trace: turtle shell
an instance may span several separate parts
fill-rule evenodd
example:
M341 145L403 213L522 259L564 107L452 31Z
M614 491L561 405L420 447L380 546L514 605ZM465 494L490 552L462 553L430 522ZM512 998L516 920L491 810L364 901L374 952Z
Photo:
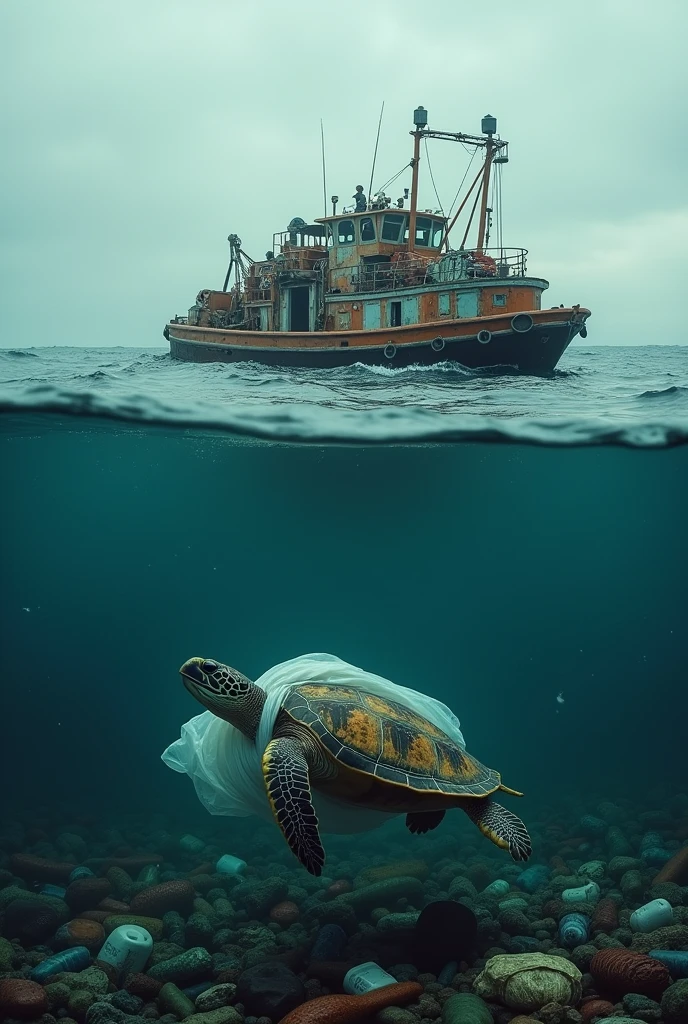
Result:
M333 757L342 764L385 781L420 792L426 791L462 796L484 797L501 787L500 774L477 761L441 730L408 707L358 688L314 683L305 683L293 688L286 697L282 709L296 721L308 727Z

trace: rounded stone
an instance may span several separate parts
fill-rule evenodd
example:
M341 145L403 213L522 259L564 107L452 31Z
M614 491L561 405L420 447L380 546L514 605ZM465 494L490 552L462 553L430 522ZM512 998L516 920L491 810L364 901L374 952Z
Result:
M5 1015L23 1020L36 1018L47 1012L49 1007L48 999L42 986L35 982L23 979L5 979L0 981L0 1011Z
M185 915L192 911L195 893L194 885L190 880L178 879L161 883L144 890L132 898L130 905L131 913L155 918L160 917L168 911L175 910Z
M635 993L629 993L623 997L623 1007L628 1015L651 1024L655 1022L660 1022L662 1018L662 1010L660 1004L648 997Z
M102 900L108 897L111 891L111 885L107 878L83 877L71 882L66 891L65 900L73 913L77 914L82 911L95 909Z
M688 980L680 980L668 987L662 996L661 1005L662 1014L666 1024L684 1024L688 1019Z
M275 1020L279 1020L305 1000L305 990L302 982L290 969L280 963L261 963L241 973L237 987L237 998L244 1006L247 1013L257 1016L268 1016Z
M196 1010L200 1012L207 1012L230 1004L233 1000L236 994L237 985L229 983L225 983L214 986L199 994L195 1001Z
M105 939L105 931L101 923L89 920L77 918L60 927L55 935L55 948L64 949L76 946L85 946L92 954L99 951Z
M59 922L59 915L48 903L44 904L34 900L15 899L7 906L4 917L3 932L8 939L18 939L21 944L26 947L36 945L48 938L55 932Z
M166 982L170 981L180 986L206 978L211 971L212 967L211 956L207 950L201 947L194 947L176 956L158 963L148 969L148 976L160 981Z

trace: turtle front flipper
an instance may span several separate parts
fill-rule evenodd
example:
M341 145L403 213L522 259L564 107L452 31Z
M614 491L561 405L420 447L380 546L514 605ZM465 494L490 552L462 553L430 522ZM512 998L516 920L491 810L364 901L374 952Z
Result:
M277 822L291 850L310 873L319 877L325 860L325 855L318 829L318 821L312 802L309 775L309 767L304 747L297 739L286 737L272 739L265 749L262 760L262 768L268 797Z
M529 834L523 822L515 814L488 798L465 801L461 806L484 835L499 847L508 850L515 861L525 861L531 856L532 846Z
M410 832L416 834L423 834L439 826L445 815L445 811L441 810L429 812L411 812L406 815L406 825Z

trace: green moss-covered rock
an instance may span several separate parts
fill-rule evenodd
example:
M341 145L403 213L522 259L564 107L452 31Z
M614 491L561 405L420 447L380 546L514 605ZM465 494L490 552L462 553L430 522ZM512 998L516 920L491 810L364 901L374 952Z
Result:
M67 1009L70 1014L77 1019L83 1019L92 1003L96 1001L96 996L92 992L84 988L82 989L76 989L70 993L69 999L67 1005Z
M178 1020L183 1020L193 1014L195 1010L194 1002L172 982L167 982L162 988L158 996L158 1005L163 1012L175 1014Z
M460 993L449 998L443 1005L441 1016L443 1024L492 1024L493 1020L490 1010L481 998L471 993Z
M610 877L617 881L621 878L624 873L630 870L638 869L642 869L644 866L642 861L630 856L615 856L609 862L607 866L607 870Z
M10 972L12 968L14 956L14 949L10 941L6 938L0 937L0 972Z
M338 896L329 905L339 903L351 907L359 914L369 911L376 907L382 907L392 905L400 898L405 898L412 904L420 903L424 896L423 884L418 878L408 876L389 879L372 884Z
M509 954L492 957L474 983L475 994L491 1001L497 1001L513 1009L525 1012L538 1009L551 1002L575 1006L582 996L582 973L575 965L562 957L538 953Z
M169 941L162 941L160 942L155 942L148 963L149 968L160 962L171 959L183 953L185 948L184 943L177 943Z
M113 866L106 871L106 876L111 885L115 897L120 900L128 904L133 896L134 882L128 872L121 867Z
M195 1007L198 1012L207 1012L230 1005L234 1000L236 993L236 985L231 983L224 983L214 986L199 994L195 1002Z
M105 972L94 966L80 972L64 972L55 976L55 981L67 986L71 992L81 989L90 991L93 995L99 995L107 992L109 985L109 980Z
M625 995L622 1002L623 1008L630 1016L635 1017L649 1024L659 1023L662 1019L662 1012L660 1004L644 995L635 993L630 993Z
M149 968L147 972L150 977L165 982L173 982L181 987L206 978L210 974L212 967L212 961L209 952L202 947L194 947L181 954L168 960L160 962Z
M647 953L653 949L678 950L688 949L688 926L674 924L646 933L638 933L634 935L631 944L631 949L637 952Z
M62 1008L66 1006L69 1000L71 992L69 986L62 982L53 982L44 986L44 990L48 1000L49 1010L53 1010Z
M212 949L214 937L214 929L213 924L210 918L201 913L193 912L186 923L185 932L186 945L191 946L202 946L208 949Z
M664 991L661 1002L662 1017L667 1024L684 1024L688 1019L688 978L676 982Z
M184 1019L184 1024L243 1024L244 1017L233 1007L227 1006L203 1013L196 1013Z
M0 910L4 911L14 900L30 901L49 906L58 914L60 925L70 919L71 914L68 906L62 899L38 893L13 885L0 889Z
M407 912L403 913L387 913L377 921L377 930L385 933L410 931L414 928L419 917L419 912Z
M251 918L258 918L264 916L277 903L285 899L288 891L288 885L286 880L279 878L272 878L259 881L243 882L233 888L232 893L232 901L235 905L244 908Z

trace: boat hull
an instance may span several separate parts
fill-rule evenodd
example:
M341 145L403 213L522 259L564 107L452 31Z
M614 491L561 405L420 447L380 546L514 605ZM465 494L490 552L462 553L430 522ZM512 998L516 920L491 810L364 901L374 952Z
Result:
M332 368L356 364L385 365L394 368L454 361L470 368L508 366L517 372L539 374L551 372L574 337L584 330L589 311L575 308L544 310L509 316L436 323L374 331L310 333L306 334L231 331L170 322L164 330L173 358L191 362L236 362L251 361L274 366L312 367Z

